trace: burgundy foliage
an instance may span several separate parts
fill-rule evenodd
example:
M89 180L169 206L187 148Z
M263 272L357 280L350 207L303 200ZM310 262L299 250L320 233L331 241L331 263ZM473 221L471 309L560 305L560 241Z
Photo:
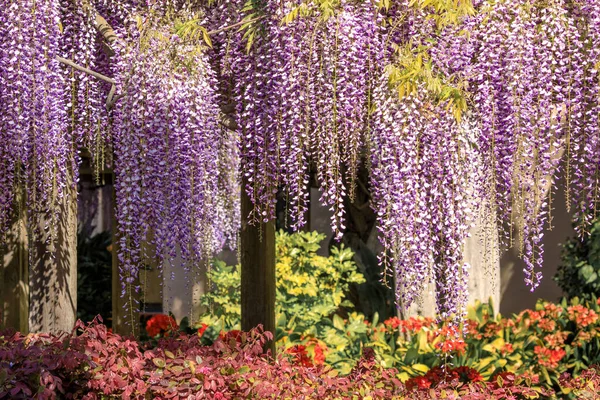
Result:
M71 335L22 334L8 331L0 333L0 399L98 399L108 397L135 399L239 399L243 398L346 399L371 397L375 399L388 399L396 395L411 399L438 398L443 395L450 399L520 399L541 392L529 383L507 373L485 384L478 373L466 367L445 370L441 368L432 369L425 377L411 379L405 387L395 376L398 371L377 366L372 350L368 349L349 375L340 377L331 367L304 365L297 353L281 355L274 361L262 353L266 341L272 339L271 334L258 328L250 332L236 332L232 335L226 334L210 346L203 346L199 335L181 335L160 340L156 348L145 348L137 342L112 333L103 325L94 322L86 325L78 321L76 329ZM584 390L589 381L598 382L598 372L591 371L574 380L565 375L561 386Z

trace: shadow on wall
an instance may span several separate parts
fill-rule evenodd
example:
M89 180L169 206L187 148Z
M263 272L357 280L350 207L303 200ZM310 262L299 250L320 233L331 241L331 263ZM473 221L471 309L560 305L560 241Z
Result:
M501 276L501 296L500 311L504 316L519 312L527 308L533 308L538 299L544 299L550 301L556 301L563 295L562 291L552 279L556 273L561 260L562 245L568 237L575 235L571 221L571 215L566 209L564 192L565 182L561 177L553 199L552 222L552 230L545 229L543 238L544 250L544 257L542 270L543 278L539 287L532 293L529 287L525 285L523 269L526 265L519 256L519 251L516 246L504 252L500 260Z

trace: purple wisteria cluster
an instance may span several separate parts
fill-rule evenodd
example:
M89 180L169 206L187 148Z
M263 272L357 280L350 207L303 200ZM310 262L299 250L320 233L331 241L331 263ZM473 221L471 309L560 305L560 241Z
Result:
M373 198L376 204L382 243L387 250L383 255L383 263L394 270L398 289L397 304L407 307L423 292L430 281L435 283L439 314L445 317L460 315L467 298L468 267L462 261L462 248L475 214L480 205L480 199L474 188L481 183L480 158L474 145L477 128L465 122L459 125L445 108L433 105L418 95L410 95L399 102L396 94L389 92L387 80L383 79L374 94L374 100L378 107L374 117L371 151Z
M352 199L359 184L358 169L366 165L370 175L371 206L377 214L381 240L386 250L380 257L397 282L397 302L407 308L429 282L435 283L440 315L461 315L466 299L467 266L463 261L463 245L475 221L500 232L503 246L518 244L526 264L526 283L534 290L541 278L543 228L548 224L556 175L563 172L568 184L567 204L575 212L581 236L598 213L600 193L600 79L600 2L507 0L473 1L475 12L446 25L439 10L409 0L395 1L382 8L367 1L214 1L206 3L183 0L155 1L98 0L0 0L0 232L5 232L18 188L26 188L26 208L31 215L42 216L51 238L57 207L68 186L77 182L78 148L89 148L98 169L111 161L116 175L120 270L127 284L123 292L132 294L143 259L149 255L170 261L181 257L187 268L235 240L239 226L240 186L255 205L248 219L260 223L274 218L278 194L284 192L293 229L305 224L311 175L320 182L322 202L332 210L332 227L338 238L345 232L346 198ZM111 85L58 63L57 55L115 79L118 103L110 110L105 105ZM461 86L468 108L459 119L452 111L456 99L434 91L441 84ZM115 42L107 44L95 27L100 13L115 30ZM193 22L206 28L201 35L182 35L180 27ZM389 83L404 79L411 84L401 89ZM407 69L407 52L417 55ZM153 252L141 249L147 241Z
M215 75L203 50L197 46L184 43L181 38L160 24L163 10L154 10L155 16L147 18L144 24L130 23L117 32L119 39L112 64L118 92L126 94L113 112L113 132L117 202L117 218L119 225L120 268L126 283L125 291L131 295L142 262L150 256L161 265L163 261L172 262L177 258L183 262L183 268L189 271L191 267L209 258L226 244L235 241L239 224L239 204L237 137L220 125ZM151 252L145 252L144 241L155 249Z
M73 167L74 150L73 141L69 134L69 124L67 112L69 89L66 71L54 57L61 54L61 3L57 0L19 1L3 0L0 4L0 138L0 237L4 237L12 214L11 209L26 212L32 239L55 240L57 233L58 208L68 187L74 185L76 171ZM15 204L16 198L20 199L19 204Z
M568 181L575 181L571 160L582 158L567 154L582 148L576 143L584 137L574 127L585 126L584 131L593 127L581 120L582 108L588 108L579 98L585 86L578 84L583 66L575 59L582 57L581 34L573 20L574 10L569 11L565 2L552 1L542 8L531 2L518 0L507 0L493 3L482 2L476 15L465 20L463 24L446 32L434 54L439 67L446 73L457 75L469 83L469 90L473 96L472 109L480 128L478 144L483 163L485 181L478 196L487 199L481 211L484 221L495 221L496 227L509 226L501 233L504 246L518 245L526 265L525 271L526 283L533 291L540 283L543 252L542 238L545 225L550 222L548 217L552 196L555 190L553 182L559 167L562 154L567 153L566 177ZM589 197L587 202L579 202L585 208L592 206ZM573 191L577 197L582 193L581 189ZM574 168L578 172L591 166Z
M274 218L278 190L284 189L293 228L298 228L305 224L310 175L309 171L314 169L321 185L322 194L321 201L332 210L332 226L339 238L344 230L344 197L353 196L357 185L357 169L365 156L369 122L371 87L375 74L381 74L381 58L377 55L381 50L377 9L370 6L344 3L341 10L330 18L323 18L318 9L313 11L312 16L296 18L286 25L280 21L291 9L282 9L275 1L264 7L260 35L255 39L250 53L243 51L246 42L240 38L234 42L239 48L224 55L231 65L236 84L233 93L237 106L237 121L241 142L241 166L246 184L245 189L256 207L249 217L251 221L266 221Z

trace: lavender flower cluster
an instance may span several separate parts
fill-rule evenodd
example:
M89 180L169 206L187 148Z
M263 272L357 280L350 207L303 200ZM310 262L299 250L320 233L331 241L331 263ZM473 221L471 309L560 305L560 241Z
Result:
M293 229L305 224L311 173L316 175L322 191L321 201L331 209L333 230L339 238L345 231L345 199L355 197L359 167L367 164L370 175L371 205L377 215L381 240L386 250L380 259L398 282L397 302L407 308L430 282L435 283L440 315L461 316L467 296L468 265L463 262L463 245L475 221L502 231L501 242L506 246L518 243L526 263L526 283L534 290L541 278L543 228L549 223L555 176L564 172L568 183L567 205L575 211L582 236L600 208L600 79L600 1L547 0L542 6L531 0L473 1L476 12L448 25L436 23L436 10L403 0L382 8L367 2L344 0L338 2L220 1L205 3L181 0L139 2L122 0L0 0L0 229L6 230L17 188L26 187L27 209L51 222L66 187L77 181L78 147L90 149L98 167L112 161L116 177L121 272L127 283L123 293L132 293L145 253L141 244L149 241L158 260L182 257L188 266L235 241L239 224L240 180L254 205L250 222L273 220L278 191L285 191ZM427 55L430 70L447 81L464 84L469 109L460 120L451 112L452 100L436 98L427 82L415 81L413 91L399 93L390 83L390 67L401 63L399 48ZM103 106L110 86L59 64L56 55L114 78L121 98L112 111ZM101 49L101 40L94 26L95 12L101 12L115 29L117 38L110 58ZM174 34L173 26L184 21L197 21L211 31L211 45ZM247 22L238 29L228 29L243 19Z
M3 0L0 5L0 142L0 238L4 236L12 214L10 209L19 209L26 213L32 239L55 240L57 235L58 208L67 189L75 184L76 174L72 161L75 156L73 140L69 134L68 105L69 93L68 76L55 57L62 54L60 25L61 15L61 4L58 0L35 1L21 1ZM14 204L18 197L20 204Z

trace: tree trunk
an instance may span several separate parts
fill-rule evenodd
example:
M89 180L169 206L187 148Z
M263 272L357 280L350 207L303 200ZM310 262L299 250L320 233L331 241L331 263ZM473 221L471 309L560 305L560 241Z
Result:
M29 275L30 293L29 332L48 332L52 333L69 332L73 329L76 320L77 300L77 189L73 186L67 186L64 197L58 211L58 219L57 236L54 243L46 244L47 233L42 233L36 242L30 246L30 264ZM47 221L40 221L39 225L40 231L44 232L42 224Z
M13 328L23 333L28 333L29 328L28 323L29 299L28 264L28 247L27 228L25 214L22 209L15 217L9 230L7 233L4 248L0 248L0 253L3 262L0 276L2 279L0 283L0 329L9 328Z
M252 203L245 190L247 180L243 179L241 194L241 214L242 218L241 233L241 308L242 330L247 331L261 324L265 331L271 331L275 336L275 292L276 286L275 263L275 231L273 222L250 225L246 220L253 207ZM265 350L270 350L273 357L275 356L275 344L273 340L266 345Z

